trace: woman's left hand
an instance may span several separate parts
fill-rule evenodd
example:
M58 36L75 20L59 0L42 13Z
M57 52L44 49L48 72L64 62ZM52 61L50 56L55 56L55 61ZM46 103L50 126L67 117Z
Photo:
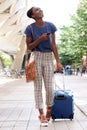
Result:
M58 71L61 72L63 69L63 67L60 62L57 62L56 65Z

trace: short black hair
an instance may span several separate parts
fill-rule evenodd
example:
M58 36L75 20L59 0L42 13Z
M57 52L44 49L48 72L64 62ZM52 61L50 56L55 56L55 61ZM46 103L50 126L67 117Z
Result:
M32 18L33 13L32 12L33 7L31 8L27 11L27 16L30 18Z

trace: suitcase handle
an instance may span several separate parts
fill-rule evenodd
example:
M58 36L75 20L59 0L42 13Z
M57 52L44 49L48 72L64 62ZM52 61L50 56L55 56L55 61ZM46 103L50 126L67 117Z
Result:
M60 91L59 95L56 91L55 95L55 99L58 100L65 100L66 98L66 94L64 90L62 91ZM59 92L59 91L58 90L58 92Z
M54 99L59 100L65 100L66 99L66 95L58 95L54 97L56 98Z
M65 85L64 74L62 74L62 78L63 86L64 94L65 92L66 88L65 90ZM60 87L55 83L55 89Z

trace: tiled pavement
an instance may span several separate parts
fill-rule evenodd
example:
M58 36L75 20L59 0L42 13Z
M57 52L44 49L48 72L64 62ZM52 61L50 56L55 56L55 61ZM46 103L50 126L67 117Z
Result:
M72 90L74 94L75 105L74 118L71 122L71 120L58 120L54 122L50 121L48 127L40 127L40 123L38 119L38 111L35 109L34 102L33 83L27 83L25 82L25 78L19 79L1 79L0 82L0 130L79 130L87 130L87 118L86 114L87 106L87 89L86 91L87 83L87 77L75 76L64 76L65 84L67 90L68 88ZM60 75L56 75L55 78L60 88L61 86L62 88L62 76Z

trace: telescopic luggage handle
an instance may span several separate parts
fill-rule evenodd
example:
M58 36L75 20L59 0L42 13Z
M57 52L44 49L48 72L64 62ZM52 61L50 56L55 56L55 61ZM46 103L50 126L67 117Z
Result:
M62 76L61 75L62 79L62 87L61 90L62 88L65 92L65 85L64 74L61 74ZM56 80L55 83L55 88L61 88L56 84Z
M64 78L64 74L62 74L62 82L63 84L61 89L55 82L55 91L56 89L55 94L55 99L58 100L65 100L66 98L65 83ZM60 89L57 91L56 88Z

